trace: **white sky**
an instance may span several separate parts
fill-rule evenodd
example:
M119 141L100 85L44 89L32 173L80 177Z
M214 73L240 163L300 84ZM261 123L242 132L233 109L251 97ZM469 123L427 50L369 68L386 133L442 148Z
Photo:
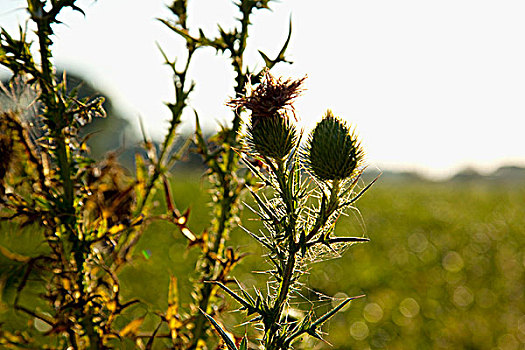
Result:
M263 65L256 49L261 49L271 57L277 54L286 37L290 15L293 22L293 33L287 56L294 64L277 66L273 74L296 78L308 75L306 91L297 103L298 116L306 129L311 128L328 108L355 126L363 141L369 163L382 169L415 170L430 176L443 177L465 166L472 166L484 172L505 164L525 164L525 0L399 0L339 1L283 0L272 5L273 12L259 10L254 17L247 61L250 67ZM171 56L183 54L183 42L154 18L170 16L164 6L170 0L79 0L87 16L68 13L61 18L67 25L56 26L54 53L58 65L82 74L108 94L133 123L140 114L152 136L161 136L166 130L169 113L162 101L173 101L170 69L162 64L162 58L156 46L157 41ZM195 57L191 75L198 84L190 102L211 128L232 118L224 103L232 94L233 73L225 58L216 56L213 50L204 50ZM227 0L190 0L190 26L203 28L206 34L213 36L218 20L225 29L234 25L235 7ZM0 24L14 34L17 23L25 21L24 0L0 0ZM193 115L187 114L188 126L193 125Z

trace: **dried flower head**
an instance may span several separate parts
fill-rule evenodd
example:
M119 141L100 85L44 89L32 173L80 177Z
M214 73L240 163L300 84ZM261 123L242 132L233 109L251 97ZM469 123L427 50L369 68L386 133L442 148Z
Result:
M305 78L299 79L298 80L275 78L266 70L261 82L255 88L247 87L247 95L232 100L227 104L235 109L240 107L248 109L251 113L250 121L247 126L246 143L253 153L266 157L277 159L281 159L290 153L297 141L297 133L295 125L290 120L289 114L291 113L295 116L293 105L293 101L302 91L301 86Z
M247 95L232 100L228 102L229 106L234 108L243 107L251 111L252 118L271 116L283 109L290 111L295 116L293 105L294 99L300 95L303 90L301 87L306 77L297 80L276 78L266 71L260 83L255 88L247 87Z
M345 123L339 118L334 116L329 109L326 114L311 133L304 151L303 156L308 168L316 177L323 181L330 180L340 180L345 179L353 175L355 169L359 166L363 159L364 153L356 136Z

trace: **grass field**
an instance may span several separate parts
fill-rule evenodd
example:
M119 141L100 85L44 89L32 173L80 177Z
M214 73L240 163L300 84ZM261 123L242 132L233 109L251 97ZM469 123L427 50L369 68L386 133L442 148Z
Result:
M295 307L305 310L312 308L321 313L341 297L367 294L364 298L353 301L348 309L339 314L323 329L330 334L325 338L337 349L524 349L525 343L525 185L490 183L486 182L436 183L417 181L394 181L387 178L379 181L357 204L359 211L352 212L337 224L336 234L370 237L370 243L353 246L340 258L313 265L309 274L302 280L307 283L303 293L313 298L321 293L336 298L322 298L310 304L298 298ZM145 302L131 310L136 314L149 315L151 326L155 317L152 312L166 309L169 274L178 276L182 302L189 300L192 286L192 273L197 251L187 249L185 240L175 227L158 221L148 228L137 248L134 262L120 274L124 292L131 289L134 295L124 293L123 297L137 297ZM197 176L183 176L174 183L174 196L180 208L191 206L190 226L198 233L208 223L205 182L194 180ZM262 276L250 272L264 270L263 251L239 228L232 235L232 245L242 252L250 253L234 272L234 276L246 286L255 285L264 286ZM25 254L34 255L43 247L38 236L18 231L13 225L3 224L0 244ZM15 329L27 327L27 320L11 311L6 304L0 304L0 321ZM232 325L245 317L238 313L223 313L225 323ZM14 268L0 256L3 271ZM248 214L242 220L246 226L255 227ZM6 290L2 298L8 303L14 291ZM244 327L233 327L233 331L243 335ZM23 297L30 303L34 290ZM318 348L331 348L325 344L315 342ZM230 310L238 307L230 299Z

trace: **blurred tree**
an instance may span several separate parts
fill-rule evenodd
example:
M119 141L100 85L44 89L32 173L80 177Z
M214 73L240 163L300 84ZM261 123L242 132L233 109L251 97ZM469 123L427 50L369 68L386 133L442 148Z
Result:
M78 92L77 97L80 99L87 97L93 98L99 96L105 99L103 106L106 112L106 118L95 118L81 130L82 137L88 137L87 143L92 152L92 156L96 159L102 159L107 152L119 149L124 146L129 147L136 142L137 136L130 123L114 106L108 95L89 82L83 77L74 73L66 72L66 80L68 93L75 89ZM127 158L133 159L133 153L128 157L128 152L122 152L121 157L126 166L131 164ZM1 80L6 87L9 82L9 78ZM64 77L63 72L58 72L57 76Z
M131 146L137 140L137 136L134 131L130 126L130 122L116 109L107 94L101 91L81 76L70 72L66 72L66 79L68 90L77 89L79 98L101 96L105 99L103 106L106 112L106 118L96 118L82 129L82 134L86 136L90 135L87 143L91 150L92 156L96 159L100 159L108 152L127 146Z

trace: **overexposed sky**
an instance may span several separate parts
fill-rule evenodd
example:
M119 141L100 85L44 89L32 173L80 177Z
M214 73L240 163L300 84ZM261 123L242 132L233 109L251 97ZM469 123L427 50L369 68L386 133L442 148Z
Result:
M297 102L298 115L306 129L310 129L328 108L355 126L362 139L369 163L382 169L417 170L426 175L442 177L465 166L472 166L484 172L508 163L525 164L525 0L400 0L340 1L282 0L271 5L273 11L260 11L254 16L247 62L250 67L262 67L258 49L274 57L286 39L290 15L293 23L293 32L287 55L294 65L281 64L275 68L274 74L297 78L307 75L306 91ZM79 0L87 16L69 12L60 18L67 24L56 26L54 53L57 65L81 74L108 94L133 123L140 114L152 136L161 136L166 130L169 112L162 102L173 101L171 75L156 46L157 41L170 56L183 55L183 42L154 18L169 18L165 0ZM196 90L191 96L191 104L211 128L232 118L224 103L232 94L233 73L225 57L216 56L214 50L202 50L193 61L191 76L196 82ZM235 25L236 9L229 0L190 0L190 26L202 28L207 35L214 36L218 21L225 29ZM0 0L0 25L14 34L17 23L25 21L24 0ZM193 125L193 115L187 113L188 127Z

